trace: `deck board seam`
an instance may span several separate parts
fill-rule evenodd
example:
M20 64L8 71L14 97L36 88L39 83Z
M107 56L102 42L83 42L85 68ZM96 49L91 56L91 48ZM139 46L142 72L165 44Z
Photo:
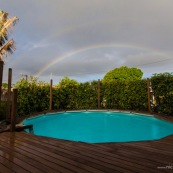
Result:
M142 167L145 168L144 165L143 165L137 164ZM153 169L152 166L151 169ZM133 162L132 164L134 164ZM137 166L136 168L138 168ZM129 161L129 163L130 163L130 162ZM130 165L129 164L129 166L130 166ZM144 169L144 170L145 170L146 169Z

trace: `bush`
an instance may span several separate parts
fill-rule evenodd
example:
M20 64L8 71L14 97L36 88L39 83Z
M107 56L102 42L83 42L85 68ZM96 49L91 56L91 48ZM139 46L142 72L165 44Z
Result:
M131 80L133 81L125 80L115 80L108 82L101 82L101 104L102 108L111 109L133 110L142 111L148 111L147 100L148 102L147 93L147 80ZM98 105L98 82L96 81L82 83L78 83L77 81L69 79L69 78L65 76L59 84L53 87L53 109L61 110L78 109L97 109ZM23 79L16 84L16 86L18 89L18 115L25 115L30 114L34 112L38 112L48 110L49 108L50 87L49 84L42 82L37 83L37 79L32 78L28 81ZM154 93L153 93L156 99L157 105L154 110L159 113L169 114L173 114L173 75L168 73L154 75L151 79L152 86Z
M92 81L90 84L89 82L81 83L79 85L77 95L77 108L80 109L97 109L98 100L97 99L97 85L98 85L97 81Z
M30 80L21 79L15 86L18 90L18 112L17 110L18 115L27 115L35 112L39 112L45 110L47 110L49 107L49 93L50 87L49 85L42 82L38 83L36 78L31 77Z
M147 84L146 80L125 81L123 81L121 80L118 80L114 81L105 83L104 81L104 97L105 107L111 109L119 109L138 110L147 110Z
M162 73L158 74L154 74L151 79L152 86L153 90L153 93L155 97L156 103L155 108L155 112L167 114L173 114L173 74L171 73Z

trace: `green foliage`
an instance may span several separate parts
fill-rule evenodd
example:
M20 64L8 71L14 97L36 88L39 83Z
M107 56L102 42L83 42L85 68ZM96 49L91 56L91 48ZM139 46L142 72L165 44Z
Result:
M133 110L138 110L143 111L147 110L147 80L113 80L115 81L101 82L101 104L102 108L112 109ZM82 83L78 83L77 81L64 77L60 82L60 83L53 87L53 109L61 110L78 109L97 109L98 105L98 82L96 81ZM16 84L16 88L18 88L18 115L25 115L41 111L48 110L49 106L50 90L49 84L42 82L37 82L37 78L30 77L29 81L22 79ZM165 73L161 74L156 74L151 78L152 86L156 100L157 105L154 110L159 113L169 114L173 114L173 75L169 73Z
M171 73L162 73L158 74L154 74L151 79L152 87L156 101L156 104L155 111L159 113L169 114L173 114L173 74Z
M2 83L2 87L4 88L8 88L8 84L6 83Z
M146 80L134 80L132 81L118 80L115 81L107 82L101 82L101 104L102 108L106 108L111 109L111 108L118 109L141 110L147 110L147 84ZM77 81L69 79L70 78L66 77L61 80L59 84L53 87L53 109L61 110L76 109L98 109L98 82L96 81L82 83L78 83ZM42 82L38 83L36 78L31 77L29 81L23 79L16 84L16 86L18 89L18 115L26 115L35 112L46 110L49 108L49 94L50 89L49 85Z
M147 110L147 84L146 80L127 81L119 80L115 80L117 81L113 81L105 83L104 84L104 89L105 87L104 94L103 103L104 103L106 108L116 109L135 110Z
M104 76L103 81L104 82L112 81L117 80L140 80L142 77L143 73L140 69L136 68L129 68L126 66L121 66L123 67L116 68L110 71Z
M92 81L90 84L89 82L83 83L79 83L74 80L72 80L67 77L66 77L61 80L61 82L54 88L53 93L53 108L58 109L86 109L97 108L97 81Z
M28 81L24 79L22 79L18 82L17 82L15 86L18 90L18 115L25 115L30 114L34 112L38 112L40 111L47 110L49 107L49 93L50 87L48 84L44 84L43 82L38 83L37 80L38 79L31 76L30 75L30 79Z
M55 102L54 101L54 105L55 103L54 108L61 109L75 109L77 106L77 99L76 97L78 89L79 83L74 80L69 79L68 77L64 77L56 87L56 88L53 92L53 99Z
M97 81L92 81L91 83L87 82L83 83L80 83L78 90L77 99L77 104L78 102L77 108L80 109L96 109L97 107L98 102L97 99L97 85L98 85Z

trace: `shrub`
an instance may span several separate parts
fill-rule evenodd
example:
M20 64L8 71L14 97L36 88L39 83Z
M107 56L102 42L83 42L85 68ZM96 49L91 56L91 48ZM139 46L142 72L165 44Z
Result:
M120 80L117 80L115 81L104 83L104 95L103 100L104 98L105 106L106 108L115 109L120 109L139 110L147 110L147 84L146 80L125 81Z
M169 114L173 114L173 81L173 74L171 73L161 73L159 74L155 74L151 77L151 81L153 90L153 94L154 94L156 100L155 111L159 113Z

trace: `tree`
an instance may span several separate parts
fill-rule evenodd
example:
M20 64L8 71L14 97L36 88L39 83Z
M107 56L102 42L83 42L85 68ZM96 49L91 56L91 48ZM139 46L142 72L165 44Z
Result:
M106 74L103 79L103 82L118 80L140 80L142 77L143 73L140 69L136 68L130 68L126 66L121 66L123 67L116 68L112 70L107 73Z
M11 18L8 18L8 13L3 11L0 11L0 60L3 60L3 57L8 55L8 53L13 53L13 52L15 49L14 44L14 40L12 39L8 41L8 30L12 31L12 25L14 25L18 19L16 16Z
M14 41L13 39L9 40L8 39L8 30L12 31L12 25L14 25L18 19L16 16L11 18L8 18L8 13L3 11L0 11L0 102L1 100L1 94L2 82L3 70L3 66L4 62L3 59L4 55L6 58L9 52L10 53L12 54L15 49L14 45Z

